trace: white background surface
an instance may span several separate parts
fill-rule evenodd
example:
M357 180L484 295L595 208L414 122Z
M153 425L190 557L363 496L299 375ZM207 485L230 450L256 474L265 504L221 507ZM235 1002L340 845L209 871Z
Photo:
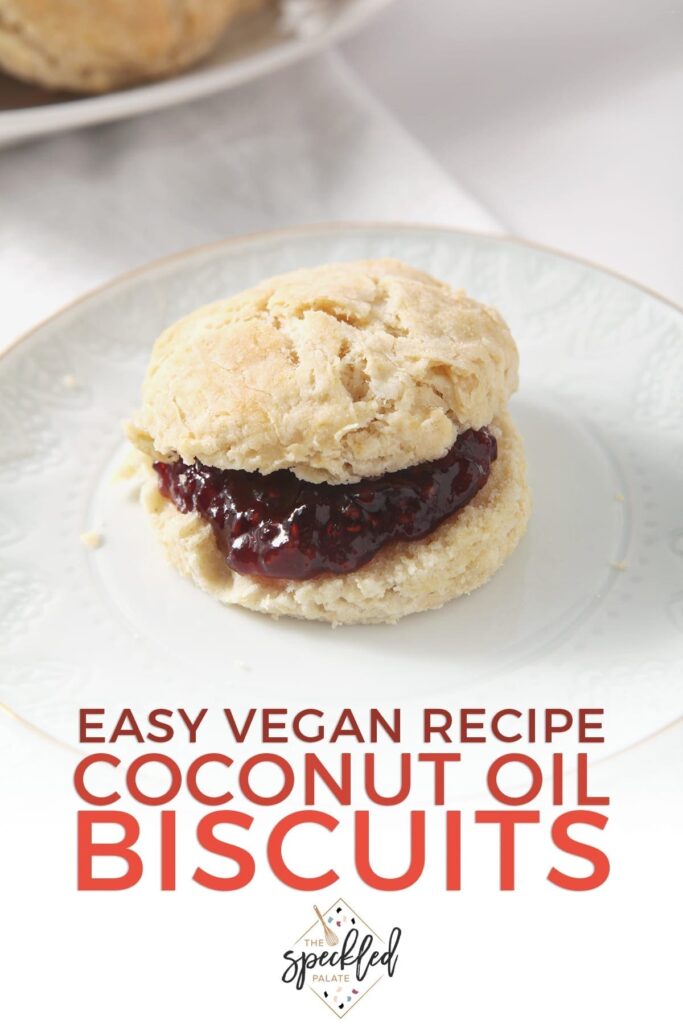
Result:
M680 302L683 292L683 5L677 0L525 0L515 4L492 0L398 0L394 6L341 48L352 66L436 158L513 233L603 263Z
M482 228L499 227L608 265L681 302L683 264L680 112L683 107L680 4L653 0L478 2L474 0L401 0L341 51L359 81L331 56L210 101L126 124L82 132L0 153L0 285L3 342L78 293L142 261L229 234L308 220L375 217L441 221ZM595 782L613 795L611 849L619 852L612 896L560 904L542 889L540 899L470 899L464 908L467 934L498 964L494 987L485 964L472 983L490 990L480 1020L546 1021L551 999L553 1020L594 1022L651 1019L668 1024L680 1016L674 997L680 910L681 779L683 775L683 729L679 726L599 767ZM120 936L129 943L125 970L140 1013L155 1014L155 995L148 984L151 971L168 987L170 973L200 972L208 959L188 964L169 941L150 946L151 917L139 930L124 899L86 949L81 934L93 929L99 909L54 896L74 865L63 810L65 768L51 748L0 718L2 814L22 840L3 845L4 879L13 888L35 870L30 902L0 943L36 951L19 982L51 1011L69 1006L75 1023L85 1019L120 1020L131 1002L107 983L110 965L121 960ZM75 974L69 978L55 954L66 939L81 949L82 1003L74 1003ZM400 1016L400 987L379 996L373 1008ZM156 900L150 909L172 934L175 909ZM25 1003L12 1007L11 1024L37 1019ZM436 953L440 971L454 970L449 948ZM469 954L456 921L455 947L461 960ZM373 93L404 126L399 128L377 109ZM210 965L221 970L219 924ZM419 901L406 901L406 917L419 923ZM180 985L177 1010L191 1012L186 990ZM556 934L554 914L560 907L567 933ZM505 939L513 929L520 940L513 949ZM523 980L530 969L536 976L531 988ZM509 1001L525 1009L512 1017Z

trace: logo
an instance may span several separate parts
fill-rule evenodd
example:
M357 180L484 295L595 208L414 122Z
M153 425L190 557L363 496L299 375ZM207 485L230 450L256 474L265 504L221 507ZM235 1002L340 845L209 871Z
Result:
M385 941L341 898L324 911L313 905L315 916L307 929L282 956L287 963L281 978L284 983L294 985L297 990L309 989L340 1018L352 1008L385 977L393 977L397 963L401 929L395 926Z

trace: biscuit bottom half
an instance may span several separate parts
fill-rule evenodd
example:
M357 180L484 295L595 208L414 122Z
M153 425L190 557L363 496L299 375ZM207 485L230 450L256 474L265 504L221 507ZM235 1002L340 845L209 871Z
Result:
M423 539L393 542L380 550L366 566L344 575L327 575L307 580L279 580L237 574L229 568L218 547L211 526L196 513L182 513L159 492L158 479L149 461L145 463L145 480L140 496L169 561L177 570L223 604L235 604L276 617L283 615L338 624L391 623L410 613L438 608L453 598L469 593L486 582L510 555L525 531L530 513L530 497L526 479L526 465L521 439L507 413L496 418L490 426L498 441L498 459L493 463L488 481L470 503Z

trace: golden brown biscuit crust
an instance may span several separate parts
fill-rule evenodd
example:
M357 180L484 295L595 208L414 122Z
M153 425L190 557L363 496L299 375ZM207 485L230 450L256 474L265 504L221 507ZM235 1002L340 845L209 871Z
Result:
M286 467L302 479L340 483L376 476L441 457L464 429L485 427L504 408L517 383L518 350L501 315L441 282L398 261L388 259L335 264L297 271L272 279L234 297L200 309L167 329L155 344L144 386L142 407L128 433L134 444L155 458L198 460L208 465L269 473Z

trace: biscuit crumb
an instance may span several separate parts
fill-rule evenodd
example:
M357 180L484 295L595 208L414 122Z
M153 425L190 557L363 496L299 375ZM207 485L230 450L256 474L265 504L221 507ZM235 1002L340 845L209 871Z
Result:
M63 387L67 390L75 390L78 386L78 382L76 377L72 374L65 374L62 378L62 383Z
M103 538L102 534L96 531L86 531L79 536L82 544L89 549L94 550L102 546L104 538Z
M628 567L628 563L624 560L625 561L610 561L610 566L616 570L621 572L626 571Z
M616 501L622 503L625 501L625 496L620 492L616 493L615 492L614 499Z
M117 484L135 480L138 476L142 476L143 465L141 464L142 456L137 450L131 449L126 453L124 458L112 473L111 482Z

